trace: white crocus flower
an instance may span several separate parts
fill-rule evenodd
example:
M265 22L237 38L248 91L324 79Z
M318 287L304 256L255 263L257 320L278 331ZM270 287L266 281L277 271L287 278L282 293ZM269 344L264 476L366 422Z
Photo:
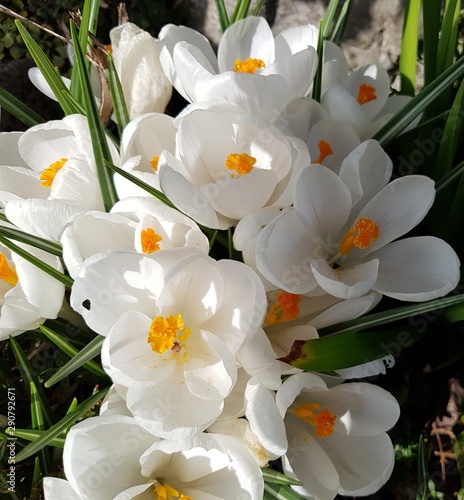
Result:
M441 239L425 236L396 240L415 227L425 216L434 201L434 182L425 176L409 176L397 179L388 184L370 199L362 194L357 200L353 184L350 191L339 176L321 165L312 165L301 173L296 186L294 208L284 211L263 229L256 242L256 260L258 269L271 282L289 293L304 294L319 287L333 296L345 299L359 297L372 290L400 300L422 301L444 296L455 287L459 279L459 260L453 249ZM366 191L375 190L372 184Z
M70 115L61 120L52 121L32 127L19 137L18 144L18 154L29 167L7 165L0 168L0 203L5 206L5 212L9 220L22 230L51 240L58 241L64 225L70 216L90 209L103 210L103 203L97 175L90 134L86 118L81 115ZM119 162L117 150L109 141L108 146L115 164Z
M47 319L53 319L57 317L63 303L65 289L64 285L35 266L0 244L0 340L5 340L10 336L16 336L28 330L36 329L38 324ZM60 271L63 271L59 258L41 250L26 245L18 244L23 248L45 263Z
M265 18L250 16L233 24L224 32L219 44L217 59L208 41L200 34L188 28L168 25L161 30L159 36L162 47L161 52L161 63L168 77L178 91L190 102L224 101L225 95L229 104L235 104L256 116L271 118L275 109L280 109L288 100L306 95L312 83L317 64L317 56L313 47L296 42L297 37L283 34L275 38ZM316 34L317 30L307 27L307 32Z
M177 129L174 125L174 119L166 114L158 113L148 113L133 120L125 127L122 134L120 151L122 168L147 184L159 190L158 166L159 158L163 150L175 153L175 141ZM115 182L119 198L123 199L132 196L150 196L147 192L128 180L119 175L115 175Z
M200 223L212 228L223 229L234 225L248 213L268 205L284 206L285 201L290 204L291 200L285 200L285 191L289 192L292 175L302 164L306 165L310 162L306 147L299 148L295 141L288 140L281 132L261 121L243 117L235 118L225 114L207 110L196 109L182 118L178 128L176 157L166 152L161 156L159 164L160 185L164 193L177 207ZM211 130L216 131L212 137Z
M159 42L148 33L132 23L125 23L110 30L110 36L113 58L120 79L130 118L133 119L150 112L164 112L172 93L172 88L163 71L160 64L160 49Z
M72 277L76 277L84 260L98 253L108 251L135 251L146 254L150 254L163 249L186 246L198 249L207 254L209 250L208 238L202 233L194 221L156 199L151 197L135 198L126 199L115 204L110 213L95 211L85 212L72 217L67 223L60 238L63 246L63 258L68 271ZM98 238L88 236L98 234Z
M329 388L321 378L316 375L308 373L301 373L292 376L285 381L277 393L276 402L285 421L289 448L283 462L285 472L290 475L295 475L304 485L294 488L306 498L316 498L320 500L332 500L338 493L351 496L362 496L374 493L389 479L394 465L394 451L391 441L386 432L396 423L400 412L398 403L390 393L374 385L365 383L348 383Z

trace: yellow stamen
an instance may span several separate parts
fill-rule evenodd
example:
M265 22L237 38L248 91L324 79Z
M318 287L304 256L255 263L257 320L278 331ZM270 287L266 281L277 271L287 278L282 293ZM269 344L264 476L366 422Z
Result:
M379 236L379 228L371 219L366 217L357 219L351 229L349 229L340 245L340 254L345 255L355 247L362 249L365 249L371 246L373 242L377 240Z
M18 282L18 278L17 274L13 268L11 268L4 254L0 254L0 279L2 279L14 287Z
M53 163L48 167L42 171L40 178L42 187L51 187L54 179L57 173L64 165L68 161L67 158L61 158L61 159Z
M107 52L111 54L112 52L112 46L111 44L107 44L106 47Z
M366 84L361 84L359 88L357 99L358 103L361 105L365 104L373 100L377 99L376 93L375 95L376 90L373 86Z
M159 171L158 170L158 168L159 156L154 155L153 158L150 162L150 164L155 172Z
M142 249L143 253L149 254L158 251L160 248L159 242L162 241L162 237L156 233L153 228L148 228L141 231L141 239Z
M164 485L160 485L156 486L153 491L156 496L157 494L156 500L192 500L192 498L188 496L182 494L178 492L178 491L168 484Z
M245 61L237 59L235 62L234 71L237 72L252 74L258 69L264 68L266 65L261 59L247 58Z
M299 314L299 307L298 305L301 299L300 295L288 293L289 292L280 292L277 296L276 302L269 307L265 320L265 325L270 326L281 322L294 320L298 318Z
M244 152L239 154L237 153L230 154L226 157L224 165L230 170L235 170L239 177L245 174L249 174L253 169L254 164L256 163L256 159Z
M160 316L154 318L151 324L147 340L153 351L159 354L165 353L168 349L172 349L177 353L180 349L180 342L187 340L190 334L190 329L185 327L182 316L183 315L179 314L175 316L170 314L167 318Z
M319 158L314 162L320 164L325 160L327 156L329 156L333 154L333 150L332 150L330 145L327 141L323 140L322 140L318 142L319 152L320 150Z
M297 407L294 412L295 416L307 422L311 425L316 427L315 432L316 436L320 438L325 438L333 434L335 425L336 416L334 415L327 409L322 410L321 412L316 414L315 412L319 412L321 408L319 404L315 403L310 403L308 404L302 404Z

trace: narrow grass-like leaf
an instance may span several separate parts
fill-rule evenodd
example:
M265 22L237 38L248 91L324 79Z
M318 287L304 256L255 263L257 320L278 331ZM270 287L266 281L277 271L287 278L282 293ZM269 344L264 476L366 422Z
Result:
M302 497L288 486L284 485L277 484L265 482L264 485L265 498L281 500L302 500Z
M15 253L34 265L41 270L46 273L53 277L68 287L71 287L73 283L73 279L49 265L39 259L33 255L22 248L16 245L6 238L0 233L0 242L5 246Z
M232 24L239 20L244 19L248 14L249 9L251 1L252 0L238 0L235 7L234 11L230 19L230 24Z
M457 165L450 171L442 177L440 179L435 185L436 195L438 195L444 191L444 189L452 185L455 181L461 177L464 172L464 161Z
M429 85L413 98L394 116L380 129L374 137L384 147L391 142L403 132L410 123L415 119L456 80L460 78L464 73L464 58L462 58L446 70Z
M78 43L76 29L73 23L70 23L72 38L75 50L75 65L78 67L79 75L81 79L86 114L88 121L96 167L98 177L105 210L109 211L118 199L112 175L105 166L105 161L111 162L112 160L110 152L106 138L105 129L101 121L95 101L89 75L85 63L85 57Z
M264 480L267 482L278 484L295 485L302 485L301 481L297 480L286 475L280 472L267 468L261 468Z
M112 98L113 108L120 138L122 136L122 132L129 122L130 119L120 80L116 70L112 56L110 52L108 52L108 70L110 90Z
M464 302L464 294L441 298L430 301L396 308L372 314L365 315L355 319L339 323L339 324L320 329L319 332L320 336L340 334L346 332L359 331L384 325L396 321L416 316L434 311L441 311L445 308Z
M315 101L320 102L321 97L322 81L323 55L324 38L323 37L323 21L320 22L319 30L317 47L318 63L317 68L313 82L313 84L311 96Z
M331 37L332 42L338 45L341 43L346 26L351 9L354 0L345 0L339 15Z
M62 351L67 355L73 359L80 351L70 344L70 343L57 333L42 324L39 324L40 331ZM102 378L106 378L107 376L105 372L98 363L92 361L88 361L81 366L86 369L90 372Z
M17 341L12 337L10 337L10 344L20 373L24 383L28 386L32 383L34 383L38 393L42 407L43 418L47 426L51 426L52 420L51 416L52 414L51 409L42 386L34 370L33 369L29 360Z
M417 489L416 500L426 500L429 498L428 491L428 477L427 454L423 436L421 435L419 440L418 453L418 487Z
M424 69L424 86L428 86L433 81L437 75L437 57L438 43L441 20L441 0L423 0L423 17L423 47Z
M31 127L41 123L45 122L45 119L5 89L0 87L0 107L4 108L8 112L14 116L27 126Z
M224 1L225 0L215 0L220 26L223 33L230 25L230 23L226 8Z
M69 375L101 353L101 346L104 340L103 336L97 336L79 352L76 355L48 380L44 384L47 389ZM106 374L102 375L106 378Z
M421 0L406 0L405 7L404 20L401 47L400 60L399 64L401 92L402 94L411 96L415 95L416 77L416 70L418 47L418 43L419 21L421 5Z
M40 237L21 231L17 229L7 227L0 225L0 234L11 239L22 242L34 247L45 251L56 256L61 257L62 255L62 248L60 244L55 242L50 241Z
M323 39L328 39L330 34L334 17L339 4L339 0L330 0L325 14L322 23Z
M42 408L42 404L34 382L30 382L31 409L31 424L33 429L40 430L45 430L45 424L43 416Z
M459 20L460 4L462 3L457 0L447 0L441 27L440 37L438 43L436 74L437 76L440 74L452 64L455 55Z
M40 465L40 461L38 457L35 458L35 459L33 472L31 484L31 489L37 488L38 484L42 477L41 469ZM32 496L31 494L31 498L33 498Z
M446 319L450 322L459 322L464 320L464 305L462 304L458 304L458 305L450 307L445 311L444 315Z
M464 103L464 86L462 82L455 98L446 122L442 138L435 165L436 165L434 179L441 179L444 175L452 170L454 159L458 146L462 142L463 124L462 116Z
M16 462L20 462L33 455L52 442L55 438L59 437L62 432L79 419L85 416L88 411L99 401L104 398L109 388L106 388L99 391L80 404L78 406L74 411L67 415L57 423L51 427L40 436L22 450L16 455Z
M262 4L262 0L258 0L256 3L255 7L252 13L253 16L258 16L259 14L260 9Z
M290 352L279 360L306 371L314 371L323 372L348 368L372 361L400 351L404 348L410 346L427 332L408 326L401 329L395 329L388 331L376 332L347 332L342 334L307 340L295 340Z
M29 441L34 441L42 437L46 431L42 430L28 429L16 429L15 434L16 437ZM65 437L56 437L49 442L46 446L51 446L60 448L64 448Z
M61 77L56 71L54 67L41 48L18 19L14 21L28 50L57 99L63 111L66 115L74 113L69 107L62 97L62 92L69 92Z

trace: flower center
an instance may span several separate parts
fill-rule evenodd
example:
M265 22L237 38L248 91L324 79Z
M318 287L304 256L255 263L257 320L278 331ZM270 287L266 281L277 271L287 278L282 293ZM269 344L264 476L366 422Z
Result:
M321 408L318 403L311 403L307 404L301 404L295 409L294 414L297 417L307 422L311 425L316 427L315 433L318 438L325 438L333 434L335 424L336 416L332 414L328 409L324 409L320 412Z
M361 84L359 88L357 99L358 103L361 105L365 104L373 100L377 99L377 97L375 93L376 91L375 87L372 86L367 84Z
M179 352L181 348L180 342L187 340L190 334L190 329L185 327L182 316L183 315L179 314L177 315L170 315L166 318L161 316L156 316L151 323L147 341L150 344L153 351L159 354L163 354L169 349L171 349L175 352Z
M236 153L230 154L226 157L224 165L225 165L227 169L236 171L239 178L244 174L249 174L253 169L253 167L256 162L256 158L253 157L244 152L242 153Z
M178 491L168 484L163 485L161 484L156 486L153 491L156 496L156 500L192 500L192 498L183 494L178 492Z
M352 227L348 231L344 237L340 245L340 254L345 255L355 247L362 249L365 249L371 246L373 242L377 240L379 236L379 228L371 219L366 217L367 218L358 218Z
M160 250L159 242L162 241L162 237L155 232L153 228L148 228L141 231L141 241L142 249L143 253L149 254Z
M245 61L237 59L235 62L234 71L237 72L252 74L258 69L264 68L266 65L261 59L247 58Z
M51 164L47 168L43 170L40 176L41 184L42 187L51 187L54 179L57 173L64 165L68 160L67 158L61 158L61 159Z
M11 268L4 254L0 254L0 279L2 279L14 287L18 282L18 278L17 274L13 268Z
M325 160L327 156L333 155L333 151L330 145L327 141L323 140L320 140L318 144L319 149L320 153L318 159L313 163L316 163L320 164Z
M155 154L150 162L150 164L155 172L159 171L158 170L158 168L159 156L156 156Z
M283 322L297 319L299 315L299 307L298 305L301 299L301 296L296 294L292 294L288 292L280 292L277 296L276 302L269 307L265 320L265 325L269 326L272 325Z

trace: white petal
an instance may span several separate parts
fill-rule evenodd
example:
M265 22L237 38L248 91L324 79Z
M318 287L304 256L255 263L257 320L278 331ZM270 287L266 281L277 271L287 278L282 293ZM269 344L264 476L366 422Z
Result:
M82 500L83 498L74 491L71 486L69 482L63 479L52 477L45 477L43 480L43 485L45 500L62 500L65 498L68 500Z
M318 393L327 390L327 384L318 376L308 372L302 372L288 378L283 382L276 395L276 403L282 416L284 417L288 409L292 404L304 388L315 389Z
M454 250L443 240L429 236L422 236L396 241L375 252L375 256L380 262L378 279L374 288L384 294L400 300L415 301L424 301L444 296L458 285L460 275L459 270L460 264L459 259Z
M282 58L301 51L309 47L317 48L318 36L319 31L317 27L312 25L306 25L304 26L300 26L289 28L278 34L275 38L276 61L282 59Z
M45 95L54 101L58 100L42 73L38 67L33 67L28 70L28 75L29 79L34 86ZM72 82L67 78L61 77L65 85L69 89Z
M19 152L19 148L18 143L24 132L0 132L0 149L2 152L1 165L10 166L29 168L27 164L22 157Z

